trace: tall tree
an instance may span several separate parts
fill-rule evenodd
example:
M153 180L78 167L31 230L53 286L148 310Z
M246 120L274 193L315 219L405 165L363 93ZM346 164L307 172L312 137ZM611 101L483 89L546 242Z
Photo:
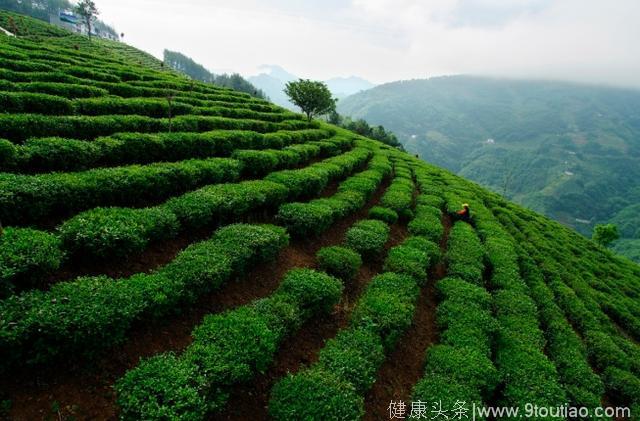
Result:
M330 113L336 109L336 103L337 99L334 99L331 92L325 83L318 81L313 81L306 79L299 79L301 80L288 82L284 91L291 101L305 113L309 121L315 116L322 115Z
M75 9L76 13L81 16L87 26L89 39L91 39L92 24L96 19L99 14L99 12L95 3L93 0L81 0L77 5Z

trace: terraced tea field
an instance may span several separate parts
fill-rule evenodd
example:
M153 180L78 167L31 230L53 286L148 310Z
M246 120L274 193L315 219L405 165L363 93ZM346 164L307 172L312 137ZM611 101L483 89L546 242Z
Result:
M625 407L640 415L640 267L613 254L548 219L506 201L472 183L380 143L237 92L199 83L165 70L148 55L130 47L61 34L26 18L20 37L0 36L0 214L4 230L0 242L0 401L10 419L333 420L386 419L405 402L405 417L432 419L436 405L452 419L460 408L485 407ZM463 201L471 204L472 221L456 221L453 216Z

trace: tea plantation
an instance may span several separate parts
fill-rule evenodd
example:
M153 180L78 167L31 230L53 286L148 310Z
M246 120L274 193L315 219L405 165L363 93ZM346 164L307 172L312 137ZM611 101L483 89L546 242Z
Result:
M325 420L390 419L390 411L404 401L407 417L424 403L428 420L436 403L451 417L460 406L559 407L628 407L636 418L640 410L640 268L548 219L509 202L479 186L383 144L234 91L200 83L165 69L155 58L123 44L80 38L27 18L15 18L19 37L0 36L0 311L0 397L3 415L13 419L218 420L222 419ZM470 203L471 221L453 218L462 203ZM5 28L9 14L0 10L0 24Z

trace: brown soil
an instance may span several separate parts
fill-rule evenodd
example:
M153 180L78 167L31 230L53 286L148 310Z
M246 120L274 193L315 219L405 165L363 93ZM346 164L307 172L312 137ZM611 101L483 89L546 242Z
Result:
M141 324L133 329L127 341L93 363L72 360L38 370L19 372L0 380L0 398L12 400L11 419L16 420L60 419L95 420L117 420L115 401L112 385L129 369L133 368L141 358L168 351L181 352L191 341L191 332L202 320L205 315L231 309L269 295L276 289L284 273L295 267L312 267L315 263L315 253L322 247L340 243L347 229L356 221L366 216L369 208L378 201L389 183L385 181L365 209L334 224L327 232L315 239L295 241L283 251L275 262L259 266L240 280L228 284L218 291L204 297L181 314L164 321Z
M436 303L435 285L437 281L445 277L447 269L443 259L430 269L427 286L422 289L412 324L400 340L394 350L386 359L378 373L376 382L365 398L365 420L389 420L388 406L391 401L403 401L410 407L411 388L423 377L425 351L438 341L438 332L436 324ZM444 255L452 222L446 213L442 220L444 228L444 234L439 246Z
M274 359L274 363L267 372L258 376L249 384L234 389L225 410L222 414L216 414L210 419L221 420L268 420L267 408L270 391L276 381L291 372L297 372L301 367L310 365L317 360L319 351L324 345L326 340L335 336L340 329L346 325L351 310L359 293L375 273L369 268L363 266L351 286L346 289L342 301L334 310L332 314L314 318L306 323L302 328L283 342Z
M318 360L318 355L327 340L333 338L339 331L347 326L349 316L362 292L371 279L382 270L382 257L365 263L354 280L346 286L344 294L341 301L332 314L312 319L297 332L286 340L281 346L270 369L264 374L257 376L252 383L233 390L230 400L224 412L211 418L217 420L268 420L267 409L270 391L275 383L288 373L294 373ZM393 225L388 242L385 246L386 250L401 243L407 235L406 227L398 225ZM361 212L362 216L366 217L367 208Z
M161 243L153 243L142 253L121 261L99 262L77 259L66 264L56 273L50 276L44 283L43 288L59 282L72 280L80 276L92 276L105 275L115 279L128 277L137 273L149 273L173 260L180 252L190 244L205 239L206 235L191 236L187 235L182 235L177 238L166 240Z

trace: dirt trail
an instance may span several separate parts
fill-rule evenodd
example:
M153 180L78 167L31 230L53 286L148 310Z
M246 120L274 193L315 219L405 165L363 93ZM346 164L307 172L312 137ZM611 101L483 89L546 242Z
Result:
M293 267L314 267L315 255L320 248L341 243L347 229L356 221L365 217L370 207L377 203L389 184L387 179L379 188L363 210L335 223L330 229L318 238L292 241L291 245L283 250L275 262L259 266L239 280L230 282L221 289L202 298L180 314L162 321L141 323L133 328L124 344L114 348L106 355L93 363L71 360L37 370L26 370L0 380L0 398L12 400L11 420L36 420L51 417L55 419L69 417L79 420L117 420L115 401L112 385L129 369L137 365L139 359L168 351L180 352L191 343L191 332L207 314L216 313L239 306L269 295L277 288L284 274ZM60 418L57 412L52 410L53 406L60 408Z
M274 362L270 369L264 374L259 376L250 384L234 390L225 411L210 418L217 420L268 420L267 407L270 393L273 386L277 381L288 373L293 373L317 361L318 355L327 340L334 337L340 329L344 328L348 325L349 316L362 292L373 277L382 271L383 257L365 262L354 280L347 285L341 301L332 314L312 319L290 337L281 345ZM390 237L385 247L385 252L402 242L408 234L405 226L396 224L391 227ZM367 212L373 203L360 213L362 218L366 218Z
M407 331L399 341L395 349L386 359L378 373L376 382L365 398L365 415L364 420L389 420L388 408L391 401L404 401L410 409L410 402L411 388L424 376L424 361L425 353L428 347L438 342L438 332L436 324L436 301L435 286L436 282L445 277L447 271L444 259L432 267L428 274L427 283L421 292L412 324ZM440 242L440 246L443 256L446 251L448 238L452 223L451 218L444 213L442 220L444 234Z

